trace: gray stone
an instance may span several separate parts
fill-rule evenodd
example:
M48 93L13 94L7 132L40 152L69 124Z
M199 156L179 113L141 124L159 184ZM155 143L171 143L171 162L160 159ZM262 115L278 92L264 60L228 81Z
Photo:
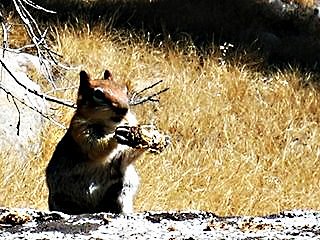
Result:
M259 217L242 216L222 217L218 216L211 212L195 211L167 212L152 212L138 213L126 215L117 215L108 213L104 213L79 215L68 215L57 212L50 212L27 209L12 209L0 208L0 239L6 240L13 239L174 239L178 240L187 239L320 239L320 212L309 210L299 210L285 211L277 214Z
M40 147L40 135L43 124L42 115L36 112L46 112L46 105L44 100L30 92L25 88L41 93L40 86L31 80L27 74L33 70L42 73L41 67L38 58L32 55L23 53L19 54L6 51L3 58L3 53L0 48L0 59L5 64L6 68L1 65L0 70L0 150L9 154L15 151L15 156L21 159L27 159L28 155L37 153ZM15 97L23 102L24 104L15 99L6 92L10 92ZM5 69L7 68L10 70L11 74ZM19 83L12 77L14 76L19 82ZM34 108L36 111L32 110L30 107Z

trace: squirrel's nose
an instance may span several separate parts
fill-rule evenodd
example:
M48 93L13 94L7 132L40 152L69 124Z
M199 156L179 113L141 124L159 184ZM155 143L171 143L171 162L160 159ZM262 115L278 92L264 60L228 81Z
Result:
M122 116L126 115L128 111L128 107L120 106L122 107L118 107L114 109L115 113L118 115L122 115Z
M118 115L122 116L126 115L129 109L129 104L126 102L116 102L112 104L114 112Z

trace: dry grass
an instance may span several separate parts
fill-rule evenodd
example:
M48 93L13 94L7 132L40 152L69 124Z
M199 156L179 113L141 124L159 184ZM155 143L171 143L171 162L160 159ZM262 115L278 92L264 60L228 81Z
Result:
M136 165L141 177L141 187L135 203L136 211L155 210L199 209L212 211L221 215L249 214L256 215L271 213L294 208L310 208L319 210L320 192L320 98L318 86L311 81L314 76L302 73L295 69L263 73L258 68L249 66L256 60L247 60L247 65L238 63L222 65L218 64L219 53L215 52L207 55L200 64L198 52L191 42L186 42L184 48L175 47L164 44L155 46L144 39L118 31L105 33L103 27L73 29L71 25L57 28L55 37L57 50L65 56L65 61L74 64L79 64L95 77L100 75L106 67L114 73L116 79L124 79L136 87L141 87L156 78L164 79L171 90L162 95L160 104L155 106L146 104L134 109L142 123L154 122L172 137L173 144L170 149L159 155L146 154ZM0 168L0 206L47 208L47 191L44 179L44 170L56 144L65 132L49 122L47 127L44 131L42 152L37 156L30 156L30 161L22 163L16 160L12 154L1 153ZM66 78L58 82L63 86L78 85L78 71L67 73ZM73 110L61 108L54 114L67 125ZM62 94L65 98L75 98L75 91L69 91Z

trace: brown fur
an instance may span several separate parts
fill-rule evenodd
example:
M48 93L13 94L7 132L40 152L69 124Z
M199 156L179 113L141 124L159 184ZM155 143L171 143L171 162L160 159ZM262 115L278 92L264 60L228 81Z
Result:
M91 80L88 74L82 70L80 74L80 83L77 102L77 109L72 119L68 130L56 148L46 170L46 177L49 190L49 209L72 214L91 213L100 211L119 213L132 211L133 198L138 187L139 179L132 163L142 154L143 150L134 149L118 143L113 135L117 126L128 124L133 126L138 125L135 116L130 112L126 88L114 81L110 72L106 70L104 74L104 79Z

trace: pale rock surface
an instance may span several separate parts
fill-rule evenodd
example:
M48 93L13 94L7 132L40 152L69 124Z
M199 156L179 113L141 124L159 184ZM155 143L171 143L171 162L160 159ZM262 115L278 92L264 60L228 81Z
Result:
M68 215L56 212L47 212L28 209L19 209L15 210L2 208L0 211L0 240L23 239L126 239L172 239L179 240L186 239L190 240L197 239L320 239L320 212L309 210L299 210L285 211L277 214L260 217L241 216L221 217L209 212L195 211L171 212L149 212L126 215L117 215L106 213L79 215Z
M40 144L40 133L43 125L43 121L40 114L26 106L16 101L19 111L17 109L11 96L6 93L2 88L9 92L29 106L31 106L40 112L46 112L46 106L45 101L26 90L26 88L17 83L14 79L2 65L0 65L0 148L1 152L9 155L15 152L20 160L27 159L29 154L35 154L39 150ZM20 83L29 89L41 93L40 86L34 82L27 76L32 70L43 74L43 70L37 57L29 54L23 53L18 54L13 52L5 51L4 56L1 48L0 51L0 58L1 60ZM19 114L20 116L20 126L18 126L19 120Z

